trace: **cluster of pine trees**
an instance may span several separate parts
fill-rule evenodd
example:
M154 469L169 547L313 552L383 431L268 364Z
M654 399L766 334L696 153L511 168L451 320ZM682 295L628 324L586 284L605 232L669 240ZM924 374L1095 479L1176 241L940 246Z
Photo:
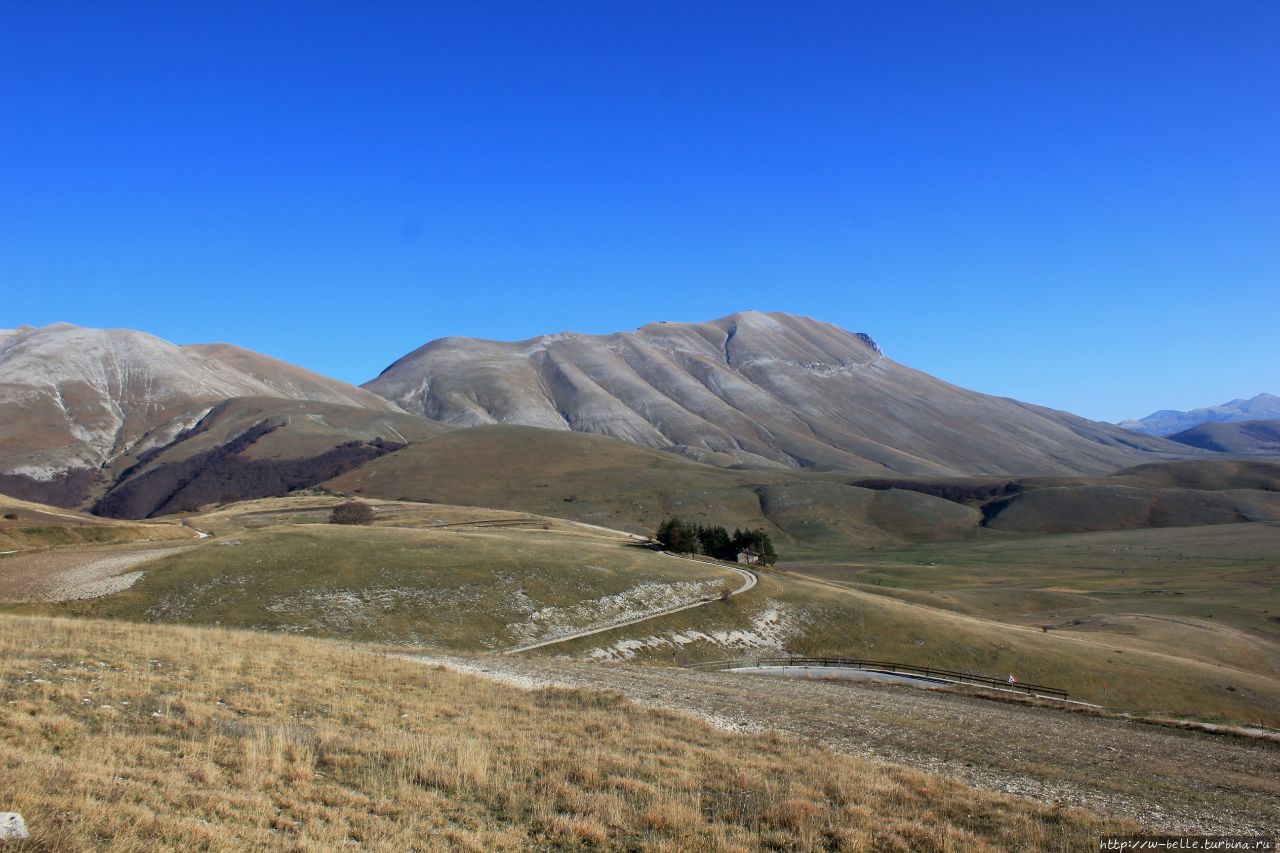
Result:
M709 526L687 523L675 516L664 521L656 531L655 538L665 549L677 553L699 553L719 559L734 561L744 551L758 556L763 564L770 565L776 562L777 555L768 533L762 529L734 530L731 536L722 525Z

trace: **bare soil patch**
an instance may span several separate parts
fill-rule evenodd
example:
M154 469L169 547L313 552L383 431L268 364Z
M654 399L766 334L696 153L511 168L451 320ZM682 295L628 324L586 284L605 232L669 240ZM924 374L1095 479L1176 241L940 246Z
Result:
M45 551L11 556L0 561L0 601L61 601L99 597L126 589L142 576L140 571L121 575L127 569L191 547L185 542L160 547L151 542L140 546L129 545Z

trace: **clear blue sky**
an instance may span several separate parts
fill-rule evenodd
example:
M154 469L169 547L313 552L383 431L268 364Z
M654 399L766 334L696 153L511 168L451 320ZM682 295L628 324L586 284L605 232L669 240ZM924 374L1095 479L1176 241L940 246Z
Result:
M704 320L746 308L799 312L874 335L893 358L968 387L1114 420L1164 407L1187 408L1280 389L1280 3L1269 0L1053 2L480 2L112 3L0 0L0 326L57 322L139 328L181 343L225 340L358 383L431 338L452 334L514 339L562 329L606 333L654 320Z

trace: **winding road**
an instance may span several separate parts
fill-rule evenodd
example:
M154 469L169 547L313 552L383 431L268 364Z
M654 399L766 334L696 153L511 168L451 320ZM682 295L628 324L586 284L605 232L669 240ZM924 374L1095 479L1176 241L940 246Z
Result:
M554 638L520 646L505 650L503 654L509 655L545 647L640 623L653 619L706 605L719 599L705 598L694 602L658 611L630 619L592 627ZM737 596L755 587L758 581L758 576L750 570L728 566L720 567L739 574L744 580L744 584L729 594ZM668 552L661 552L668 556L679 559L687 559Z

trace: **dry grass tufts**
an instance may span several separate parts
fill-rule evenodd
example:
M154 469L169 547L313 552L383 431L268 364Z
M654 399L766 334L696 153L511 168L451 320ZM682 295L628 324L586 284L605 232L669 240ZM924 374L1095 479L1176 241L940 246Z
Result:
M1099 833L1137 830L1135 826L974 790L954 780L854 760L775 736L739 736L718 731L688 717L639 709L615 694L559 689L522 691L332 642L210 629L0 616L0 808L24 812L34 837L14 850L281 849L317 852L343 848L492 850L600 847L644 850L873 849L1005 850L1090 847Z

